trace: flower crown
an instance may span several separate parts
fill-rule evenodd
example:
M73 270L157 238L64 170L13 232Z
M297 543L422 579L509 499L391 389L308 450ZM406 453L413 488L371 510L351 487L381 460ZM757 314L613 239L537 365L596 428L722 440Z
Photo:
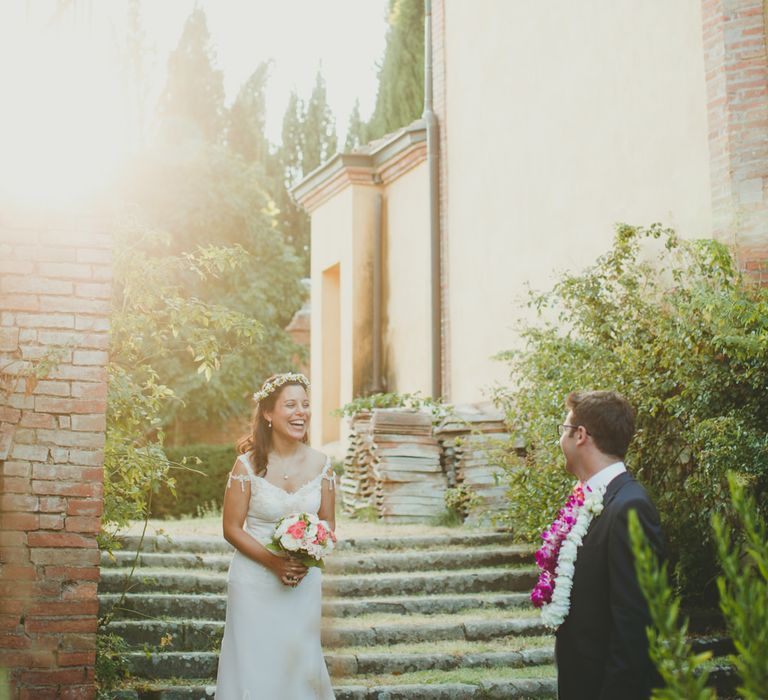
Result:
M259 402L266 398L273 392L287 383L293 382L297 382L308 388L310 384L309 380L304 374L298 373L285 373L276 376L264 384L260 390L253 394L253 400Z

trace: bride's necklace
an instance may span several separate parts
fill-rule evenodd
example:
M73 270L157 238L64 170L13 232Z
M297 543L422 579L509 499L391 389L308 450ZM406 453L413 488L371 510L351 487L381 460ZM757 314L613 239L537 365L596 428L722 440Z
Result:
M286 481L289 479L289 472L284 472L282 476L283 480ZM275 466L274 457L269 460L269 464L274 467ZM298 448L293 454L286 459L291 459L298 453ZM280 469L283 471L284 469L281 465ZM284 461L281 457L280 462Z

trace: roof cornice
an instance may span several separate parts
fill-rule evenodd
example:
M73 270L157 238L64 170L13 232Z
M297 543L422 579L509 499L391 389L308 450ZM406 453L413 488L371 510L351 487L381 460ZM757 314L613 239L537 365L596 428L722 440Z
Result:
M426 129L424 121L420 119L406 127L366 146L359 151L348 153L338 153L310 173L293 187L290 191L295 200L308 211L311 212L338 192L350 185L378 186L393 181L426 159Z

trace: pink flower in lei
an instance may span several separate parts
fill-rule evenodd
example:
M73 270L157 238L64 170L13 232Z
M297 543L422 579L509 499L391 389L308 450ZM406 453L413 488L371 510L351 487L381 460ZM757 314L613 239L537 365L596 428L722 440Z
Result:
M563 542L575 524L579 509L584 503L584 492L581 484L577 483L557 517L550 527L542 533L541 537L544 543L536 553L535 558L540 571L538 582L531 593L531 601L536 608L540 608L553 600L555 570L557 566L559 552Z

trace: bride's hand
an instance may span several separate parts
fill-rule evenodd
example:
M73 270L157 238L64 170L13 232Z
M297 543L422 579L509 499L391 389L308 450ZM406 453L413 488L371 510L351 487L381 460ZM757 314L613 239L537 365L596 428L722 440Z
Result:
M274 557L278 560L274 564L273 571L284 585L294 587L305 577L308 572L307 567L297 560L291 557Z

